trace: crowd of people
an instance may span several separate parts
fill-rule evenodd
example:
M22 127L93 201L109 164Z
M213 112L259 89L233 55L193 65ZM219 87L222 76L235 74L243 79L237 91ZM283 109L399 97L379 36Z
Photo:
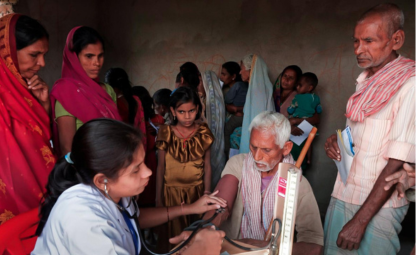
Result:
M183 63L178 70L174 91L164 87L151 95L144 86L134 86L123 68L110 68L105 74L105 83L99 80L105 53L104 40L95 29L83 26L73 28L68 35L63 54L62 74L49 91L49 87L36 73L45 66L44 56L48 50L48 32L39 22L25 15L9 14L0 19L0 137L3 142L0 146L0 224L34 208L39 208L38 238L32 254L140 254L146 242L168 250L190 236L183 230L198 219L209 219L219 207L225 211L211 222L221 230L209 227L198 232L191 243L182 250L180 254L219 254L224 236L261 247L265 245L264 238L271 222L278 183L277 173L279 162L295 164L306 141L298 145L289 140L290 135L297 136L304 134L298 125L305 120L314 126L319 126L323 109L320 98L315 92L318 82L317 74L302 71L298 65L286 66L273 84L269 78L267 65L260 55L252 54L243 56L239 62L225 62L218 73L211 70L203 72L192 62ZM395 4L380 4L365 12L356 23L354 34L354 51L359 66L364 69L357 80L356 92L349 98L346 108L346 125L351 127L355 153L346 183L338 175L323 225L313 191L307 179L302 177L297 201L296 236L292 254L396 254L400 249L398 234L410 204L403 194L409 187L414 186L415 140L415 62L398 54L405 40L403 12ZM342 160L336 134L326 140L324 149L328 157L338 161ZM310 148L301 166L304 172L312 162L313 156ZM141 229L147 229L147 237L141 237Z

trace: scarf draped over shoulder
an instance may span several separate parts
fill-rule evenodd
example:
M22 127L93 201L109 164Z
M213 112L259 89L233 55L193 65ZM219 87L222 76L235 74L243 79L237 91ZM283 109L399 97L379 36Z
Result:
M273 95L273 86L268 76L268 69L266 64L260 56L254 54L251 67L249 86L244 107L244 114L240 146L240 153L249 153L249 145L250 133L248 129L251 122L258 114L264 111L275 111L274 101L272 97Z
M385 65L382 69L378 70L372 77L368 78L364 81L364 85L360 86L356 91L349 99L347 105L347 110L345 116L353 121L363 122L365 118L376 113L382 109L408 79L415 76L415 62L416 61L399 56L399 57Z
M109 118L119 120L121 120L117 107L111 97L100 85L97 80L91 79L83 69L76 53L71 50L73 46L73 38L74 34L79 27L75 27L69 32L63 54L63 62L61 79L55 82L51 91L51 102L53 119L55 119L55 105L56 101L60 102L65 110L84 123L90 120L98 118ZM55 148L59 149L58 131L56 122L55 121L53 126L54 136L54 140Z
M261 185L262 181L261 176L261 172L255 169L254 164L254 159L250 151L245 158L242 172L241 187L242 196L244 209L241 226L241 234L242 238L248 238L252 239L263 240L272 218L273 217L274 205L278 181L278 174L275 175L267 187L262 198L261 189ZM285 163L294 164L296 163L290 153L288 156L284 157L283 162Z
M224 153L215 153L224 151L224 136L225 114L225 105L221 87L217 75L212 71L206 71L202 76L203 83L206 94L206 116L208 125L215 138L215 139L211 147L211 166L212 176L211 187L215 188L218 182L221 177L222 170L224 169L226 159Z

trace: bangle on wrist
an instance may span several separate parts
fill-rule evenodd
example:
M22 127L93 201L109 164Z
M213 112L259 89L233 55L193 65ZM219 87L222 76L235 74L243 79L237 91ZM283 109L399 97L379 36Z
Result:
M167 215L167 221L170 221L169 214L169 207L166 207Z

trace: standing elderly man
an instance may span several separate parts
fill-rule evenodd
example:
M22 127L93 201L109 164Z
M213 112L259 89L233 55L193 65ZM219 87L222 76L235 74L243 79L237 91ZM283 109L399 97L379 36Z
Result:
M383 188L386 184L386 177L398 171L402 166L404 162L415 162L415 106L415 61L400 56L397 52L403 45L405 37L403 29L404 19L403 12L395 4L381 4L367 11L356 24L354 32L354 48L358 66L365 69L359 76L357 80L356 91L348 100L346 113L347 125L351 127L355 150L355 154L346 184L343 183L338 175L327 212L325 223L325 254L396 254L400 249L398 234L401 229L401 222L408 211L408 202L404 199L398 199L397 192L392 189L386 192ZM336 135L332 135L326 140L325 147L328 157L337 160L342 160L338 148Z
M213 223L225 231L228 237L235 239L252 239L246 242L262 247L266 242L254 240L263 240L272 218L275 198L277 194L277 176L278 166L280 162L295 164L290 152L293 144L289 140L291 127L287 118L279 113L266 111L259 114L253 119L249 127L250 137L249 146L250 152L246 154L240 154L230 158L226 165L216 189L220 191L217 196L227 200L226 212L217 217ZM293 247L293 254L321 254L323 247L323 230L318 207L311 187L306 178L302 177L299 188L296 220L297 240ZM204 217L206 219L212 216L213 211L207 213Z

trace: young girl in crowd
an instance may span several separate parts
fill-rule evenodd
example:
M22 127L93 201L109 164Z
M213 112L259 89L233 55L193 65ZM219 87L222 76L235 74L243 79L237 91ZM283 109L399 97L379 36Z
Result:
M217 75L212 71L206 71L201 73L196 65L191 62L185 62L180 68L182 79L189 87L196 91L202 106L201 115L199 119L197 119L197 123L206 123L208 128L213 132L214 137L218 138L213 143L211 147L213 150L220 152L224 151L224 142L223 135L225 119L225 108L220 84ZM211 166L213 166L211 170L211 188L215 187L220 177L225 164L225 155L222 153L217 153L215 154L211 154Z
M99 73L104 62L104 41L97 31L88 27L76 27L72 29L68 35L63 55L62 77L54 85L50 94L53 117L55 121L53 126L55 139L54 144L55 149L59 151L58 155L63 155L70 151L72 140L75 133L84 123L92 119L105 117L114 119L121 120L116 104L116 94L110 85L99 82Z
M139 206L155 206L156 182L157 159L156 154L156 147L155 145L157 133L160 125L164 124L164 120L162 116L158 114L155 114L153 107L153 100L150 95L147 89L142 86L135 86L132 90L134 96L138 96L143 105L144 113L144 117L146 128L146 148L145 146L146 154L145 163L151 170L153 174L150 178L148 186L141 196L139 200Z
M96 119L84 124L76 133L73 140L71 152L59 160L50 175L47 187L47 193L41 207L40 214L41 219L36 232L39 236L33 254L139 254L141 250L141 244L139 236L140 227L146 228L158 225L182 215L202 213L226 205L223 200L214 196L204 196L195 203L172 207L161 208L144 208L139 210L133 197L143 192L149 180L151 173L144 162L145 152L142 143L143 136L138 129L118 121L107 119ZM202 250L216 249L219 255L223 233L212 230L198 233L201 238L196 238L194 243L181 254L207 254Z
M149 136L148 135L148 140L152 139L154 144L154 142L160 125L164 124L164 119L161 114L155 113L153 99L150 95L150 94L146 88L142 86L135 86L132 90L134 96L135 96L139 97L142 103L144 111L144 119L146 123L146 129Z
M154 93L153 98L154 108L157 114L163 116L166 125L170 124L169 117L169 106L170 96L173 92L169 89L165 88L159 90Z
M157 206L173 206L192 203L205 194L210 194L211 173L210 154L210 147L214 140L214 138L206 123L197 124L194 120L198 119L201 113L201 104L196 92L187 87L180 87L172 94L170 102L170 107L172 123L168 126L163 124L159 130L156 143L158 150L158 162L157 179L156 202ZM194 221L198 219L199 216L192 217L188 216L179 218L169 222L168 229L169 238L179 234L183 229Z
M181 81L179 86L186 86L190 88L196 92L200 100L202 108L200 118L196 120L201 123L204 122L206 123L207 121L205 114L206 104L206 94L202 80L202 77L200 72L198 68L194 63L190 62L186 62L180 66L180 79Z
M118 111L123 122L131 124L139 128L146 135L146 124L144 120L144 112L141 101L137 96L133 95L132 90L131 83L129 79L128 75L124 69L120 68L110 68L105 75L105 83L110 85L114 90L117 96L116 102Z

